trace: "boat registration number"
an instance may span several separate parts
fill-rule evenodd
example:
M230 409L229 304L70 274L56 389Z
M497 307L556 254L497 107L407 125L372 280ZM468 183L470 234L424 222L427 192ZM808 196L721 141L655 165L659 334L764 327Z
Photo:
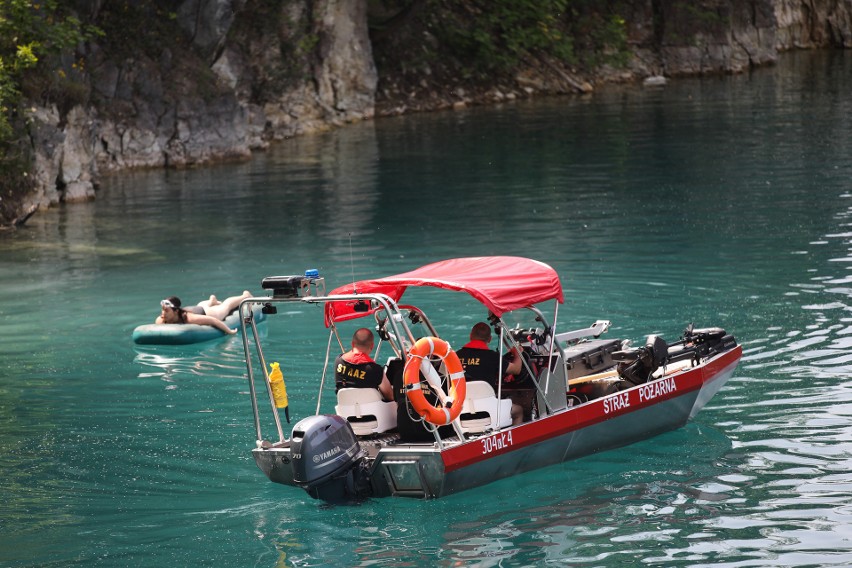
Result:
M491 435L481 440L482 446L482 453L483 455L491 453L495 451L503 449L512 445L512 434L511 431Z

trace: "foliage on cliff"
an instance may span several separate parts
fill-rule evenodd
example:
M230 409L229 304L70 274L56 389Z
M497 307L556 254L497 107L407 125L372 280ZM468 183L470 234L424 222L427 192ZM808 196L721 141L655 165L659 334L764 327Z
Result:
M22 130L20 106L24 97L48 102L67 99L76 92L73 74L80 72L79 63L72 58L61 59L60 55L85 39L99 33L97 29L83 24L56 0L45 0L35 3L28 0L0 0L0 221L15 215L15 198L29 191L31 182L27 175L29 164L26 145L16 138Z
M544 64L572 68L590 69L603 64L623 64L628 54L626 22L622 16L624 2L607 0L376 0L371 5L371 37L380 79L378 98L407 98L425 90L463 88L473 90L511 81L512 76L526 67Z
M0 134L5 140L10 134L10 124L15 117L22 92L30 98L49 102L51 98L65 98L73 89L74 73L81 74L82 60L76 60L72 57L59 58L60 54L83 41L100 33L97 28L84 24L57 0L45 0L35 3L28 0L0 0L0 106L3 112L0 116Z

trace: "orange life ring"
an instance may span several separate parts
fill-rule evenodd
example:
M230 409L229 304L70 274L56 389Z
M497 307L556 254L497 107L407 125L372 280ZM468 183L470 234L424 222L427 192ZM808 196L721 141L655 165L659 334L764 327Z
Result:
M434 337L424 337L417 340L409 352L404 371L404 387L407 397L415 411L428 422L439 426L449 424L458 417L461 412L466 392L466 385L463 367L457 355L444 340ZM423 361L428 359L431 355L442 359L448 373L451 384L449 393L441 393L446 401L445 405L435 406L426 399L421 388L420 371Z

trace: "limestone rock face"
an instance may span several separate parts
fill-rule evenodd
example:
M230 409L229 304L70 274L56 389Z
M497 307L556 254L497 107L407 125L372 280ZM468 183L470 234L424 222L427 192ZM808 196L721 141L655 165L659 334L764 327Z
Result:
M26 204L44 207L63 201L78 201L94 198L99 172L143 167L182 167L225 159L247 159L254 148L264 148L269 141L373 116L376 75L367 29L367 0L332 0L255 3L238 0L185 0L176 7L177 23L192 43L192 53L175 53L165 46L157 58L141 52L120 61L93 44L86 55L93 103L87 107L75 106L62 117L56 108L34 108L30 114L30 134L35 153L36 191ZM102 4L89 1L88 10L96 14Z
M181 28L186 31L192 42L206 58L211 61L215 59L224 44L228 32L237 14L245 5L245 0L184 0L177 9L177 21Z
M59 157L59 169L57 177L57 185L64 193L63 197L66 202L85 201L95 198L94 186L92 182L93 172L89 166L93 161L92 142L93 134L91 128L93 124L81 107L76 107L68 113L65 130L65 135Z
M249 110L249 135L257 147L265 142L372 117L374 113L377 76L368 35L366 1L322 0L313 2L293 2L275 5L236 22L232 34L233 39L212 66L220 79L231 85Z
M740 72L753 65L761 65L773 62L777 56L773 0L702 0L688 3L675 0L643 1L633 3L628 28L631 42L637 46L637 56L649 72L671 76L709 73Z
M93 181L91 141L93 125L83 108L77 107L68 113L64 125L60 127L59 113L55 107L31 109L29 114L30 136L39 149L35 156L36 191L24 202L22 209L27 210L33 207L46 207L62 201L70 202L85 201L95 198L95 189Z
M852 0L774 0L773 4L777 28L777 49L809 48L833 46L837 47L852 48Z
M317 15L317 30L321 64L315 71L319 97L324 105L331 108L345 120L372 118L377 76L368 35L365 3L338 1L319 2L320 11Z
M698 0L691 2L676 0L639 0L628 3L626 15L630 40L634 50L634 72L671 75L689 75L709 73L739 73L751 66L770 64L776 60L778 52L798 48L837 47L852 47L852 0Z
M22 210L28 210L33 206L41 208L50 206L59 202L61 197L61 193L58 187L57 180L59 173L62 150L65 138L63 129L59 128L59 114L55 107L41 108L35 107L30 109L28 118L29 128L29 136L36 151L34 155L34 164L35 192L28 197L22 206Z

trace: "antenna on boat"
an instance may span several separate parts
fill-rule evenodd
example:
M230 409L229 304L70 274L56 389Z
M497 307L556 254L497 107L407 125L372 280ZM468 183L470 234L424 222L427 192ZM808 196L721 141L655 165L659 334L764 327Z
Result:
M352 248L351 232L348 233L349 238L350 258L350 263L352 276L353 288L353 293L358 293L355 285L354 268L354 264Z

